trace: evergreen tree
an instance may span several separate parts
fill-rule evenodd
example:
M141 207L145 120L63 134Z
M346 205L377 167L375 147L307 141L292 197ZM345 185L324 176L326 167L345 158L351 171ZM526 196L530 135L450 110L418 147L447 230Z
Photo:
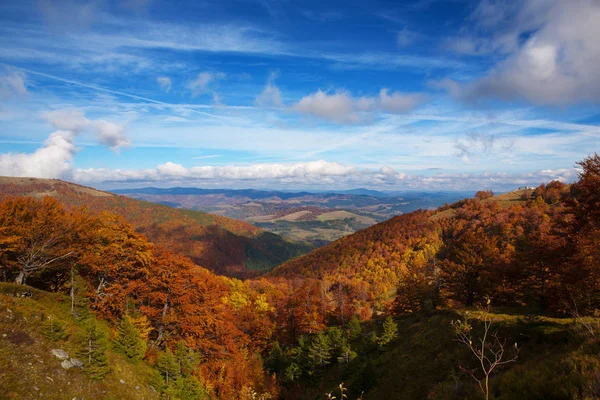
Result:
M109 373L110 369L106 352L108 344L107 334L99 328L97 321L93 318L88 318L84 323L84 332L80 339L79 350L78 355L83 359L85 372L92 380L99 380L103 379L105 375Z
M138 361L142 359L146 351L147 346L138 327L134 323L133 319L126 314L122 319L117 329L116 348L132 361Z
M173 380L179 377L179 365L175 356L170 349L168 349L159 355L157 362L157 367L159 371L164 378L167 385L169 385L170 380Z
M269 371L277 373L283 370L286 363L285 356L281 347L278 341L275 341L273 345L265 362L265 366Z
M397 338L398 334L398 326L389 315L384 321L383 326L383 331L381 335L377 339L377 343L379 347L383 347L387 345Z
M66 339L68 337L68 333L66 331L66 327L65 323L53 317L50 317L44 321L41 326L41 334L46 338L53 341L57 341Z
M342 348L339 356L337 357L338 363L343 364L348 364L358 356L356 352L351 349L350 345L345 344Z
M309 348L308 358L312 361L313 366L317 366L322 367L330 363L331 355L331 345L328 336L324 335L323 333L319 333L313 340Z
M341 354L341 350L347 343L346 339L344 338L342 330L337 327L333 327L327 330L327 336L330 346L330 353L332 357L336 357Z
M201 362L201 357L199 353L190 348L186 346L184 342L180 341L177 345L175 356L179 369L179 375L190 375L198 366Z
M207 399L209 398L204 387L199 380L192 376L182 377L180 377L171 381L164 393L167 398L174 400L196 400Z
M352 341L356 340L360 338L362 334L362 326L361 326L359 317L355 315L353 315L347 325L346 330L349 339Z
M285 369L284 376L284 380L287 382L292 382L296 381L301 377L302 371L299 365L294 362L293 362Z

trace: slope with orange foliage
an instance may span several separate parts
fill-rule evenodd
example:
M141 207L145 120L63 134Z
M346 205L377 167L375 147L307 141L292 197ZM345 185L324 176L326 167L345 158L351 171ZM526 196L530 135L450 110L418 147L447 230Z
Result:
M155 243L163 245L178 253L188 256L196 263L216 272L221 275L240 277L250 277L259 275L285 261L308 251L308 247L288 242L276 235L262 230L247 223L220 216L197 211L183 210L133 199L58 180L0 177L0 200L7 196L29 196L37 198L51 195L70 207L84 206L97 213L107 211L121 216Z

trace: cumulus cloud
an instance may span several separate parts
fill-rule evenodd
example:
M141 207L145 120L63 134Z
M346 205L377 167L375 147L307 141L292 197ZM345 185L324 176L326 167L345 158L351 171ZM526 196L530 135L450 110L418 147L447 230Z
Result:
M241 166L202 166L186 167L169 161L152 169L137 170L81 169L73 171L72 179L82 183L119 182L140 182L169 184L234 185L246 187L270 185L285 186L284 185L331 188L333 184L337 187L372 187L398 189L440 190L439 188L461 190L477 190L483 187L501 190L511 190L524 185L536 186L554 179L569 183L577 178L577 173L575 169L546 170L529 173L512 174L502 173L458 174L439 173L432 175L407 174L387 166L376 169L361 169L348 165L320 160L308 162L282 164L278 163Z
M101 120L96 121L91 121L92 126L97 135L98 143L106 146L114 150L121 148L130 144L130 140L125 136L125 126L123 125Z
M212 91L214 95L214 91L210 89L210 85L217 80L225 78L225 74L221 72L214 73L210 72L200 72L196 77L188 83L188 87L194 97L204 93Z
M331 94L320 90L310 95L304 97L292 107L296 111L301 113L315 116L332 122L341 123L348 123L352 124L364 122L370 118L373 112L404 113L414 108L423 102L425 98L423 95L411 93L407 94L396 92L389 93L388 89L382 89L378 95L373 97L353 97L349 93L342 91Z
M75 141L77 136L87 129L91 129L96 135L99 143L115 150L130 143L124 132L125 126L101 120L88 120L81 111L73 109L65 109L43 113L42 117L56 129L45 142L43 147L32 153L10 153L0 154L0 175L25 177L56 178L70 178L72 171L72 162L77 150Z
M255 99L254 104L259 107L263 107L268 108L272 107L275 108L279 108L283 106L283 102L281 92L279 88L275 84L275 80L278 75L276 72L272 72L269 77L266 86L257 98Z
M23 177L55 178L67 175L70 171L73 157L76 151L73 134L72 132L59 130L51 134L45 143L44 147L39 149L32 154L14 153L10 153L0 154L0 175Z
M95 133L99 144L107 146L115 150L130 144L130 140L126 137L124 125L102 120L89 120L80 110L74 109L61 109L42 113L42 118L51 124L55 129L63 131L68 131L74 134L78 134L89 128Z
M538 0L523 2L483 0L473 15L476 25L475 31L487 36L463 39L457 42L455 47L467 53L494 53L507 54L506 58L498 64L483 78L464 86L459 94L470 99L492 97L508 100L525 99L538 104L559 105L587 102L600 103L600 76L597 72L597 67L600 63L600 3L596 0Z
M26 76L23 72L6 67L4 68L4 72L0 77L0 99L7 99L14 96L21 97L25 97L27 94L26 80Z
M421 94L406 94L395 92L388 94L388 89L382 89L379 94L378 103L379 107L383 110L390 113L404 113L409 111L425 100L425 96Z
M56 130L69 131L75 133L79 133L85 129L90 125L90 120L88 120L80 110L74 109L61 109L59 110L55 110L42 113L41 117L51 124Z
M161 90L167 93L171 90L172 86L172 79L166 76L160 76L162 77L157 77L157 83L158 83Z

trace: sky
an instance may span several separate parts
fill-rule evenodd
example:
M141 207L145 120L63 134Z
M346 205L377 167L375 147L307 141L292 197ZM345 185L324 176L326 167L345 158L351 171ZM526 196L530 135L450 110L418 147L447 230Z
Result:
M577 162L600 149L600 0L428 0L404 1L224 0L90 0L0 1L0 175L58 178L100 188L170 186L330 190L363 187L384 190L509 190L556 180L570 182L577 179Z

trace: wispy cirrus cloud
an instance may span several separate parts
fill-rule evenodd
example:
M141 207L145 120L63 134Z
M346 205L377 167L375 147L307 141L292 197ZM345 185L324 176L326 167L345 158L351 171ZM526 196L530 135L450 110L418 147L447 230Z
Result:
M259 107L275 108L279 108L284 106L281 92L279 87L274 83L278 76L278 72L271 72L267 81L267 83L263 90L254 100L254 104Z
M172 81L170 77L166 76L161 76L156 79L158 84L162 91L166 92L166 93L170 92L170 91L172 87Z
M215 93L211 86L217 81L225 78L225 74L221 72L210 72L207 71L198 73L196 77L188 82L187 87L191 92L194 97L199 95L203 93L210 92Z
M0 75L0 99L6 99L15 96L20 97L24 97L28 94L26 83L26 76L24 72L8 67L4 67L4 71Z

